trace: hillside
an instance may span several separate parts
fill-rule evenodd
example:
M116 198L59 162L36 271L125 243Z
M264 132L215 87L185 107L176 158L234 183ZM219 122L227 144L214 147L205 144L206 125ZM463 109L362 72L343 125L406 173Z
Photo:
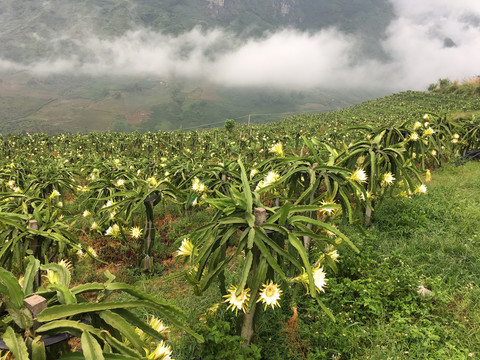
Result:
M303 124L301 119L307 117L320 123L342 121L349 123L372 118L385 123L399 122L406 117L417 117L427 111L442 114L448 112L461 113L467 109L480 110L480 99L470 85L458 86L453 91L416 92L410 91L363 102L364 100L378 96L377 92L355 91L294 91L267 89L235 89L212 85L204 85L187 80L170 83L164 80L151 78L133 79L128 77L111 79L107 77L97 78L88 77L72 82L69 76L56 76L49 79L31 77L23 72L12 75L5 75L0 82L0 106L2 117L0 124L0 132L61 132L122 131L192 130L223 126L226 119L233 119L240 124L246 124L250 116L250 124L259 124L286 119L279 123L296 129ZM348 106L353 103L361 104Z
M198 129L222 126L226 119L231 118L240 123L246 123L250 113L252 123L256 124L269 122L282 119L296 113L325 112L345 107L378 96L378 91L351 90L347 91L319 90L281 90L269 88L230 88L213 84L178 79L170 81L161 78L145 77L94 77L90 76L76 77L58 75L47 78L35 77L23 72L0 75L0 132L48 132L129 131L147 131L189 129Z
M0 11L0 131L86 132L91 131L150 131L207 128L220 125L227 119L260 124L288 117L293 114L327 112L406 89L424 90L431 81L443 75L461 79L475 72L477 61L470 55L476 44L478 26L475 9L452 4L445 8L409 7L399 0L316 0L200 0L164 1L152 0L22 1L5 0ZM413 28L419 30L418 37L409 35ZM419 55L418 48L430 48L428 52ZM459 32L464 27L472 30L467 33ZM443 18L442 23L436 23L434 18Z
M82 40L92 35L102 38L110 38L120 36L129 30L140 28L148 28L155 31L176 34L186 32L197 26L208 28L220 27L244 36L261 35L266 31L271 31L286 27L312 31L333 26L350 33L357 33L369 39L367 47L370 51L375 47L374 43L379 40L393 15L392 7L387 0L365 0L353 2L346 0L274 0L270 1L256 0L184 0L180 1L136 0L105 1L95 0L82 1L66 0L62 1L50 0L17 1L4 0L0 12L0 58L27 63L73 54L81 57L88 57L87 49L83 47Z
M103 1L43 0L21 1L5 0L0 10L0 132L40 131L55 132L176 130L215 126L230 118L245 122L249 114L263 114L252 118L257 124L281 119L295 113L334 110L388 93L381 86L371 90L356 87L349 89L305 86L299 87L260 85L231 86L221 80L213 81L201 77L204 65L186 75L181 72L193 61L209 61L243 44L255 42L285 29L311 34L320 30L329 31L335 27L343 36L352 35L359 41L357 51L370 57L384 58L380 43L387 26L393 17L393 6L386 0L336 1L290 0L187 0L177 1L137 0ZM123 49L132 47L131 53L144 51L148 54L140 64L134 58L123 64ZM275 55L270 54L267 61L275 61ZM191 57L175 71L177 64Z
M479 96L436 91L429 93L405 92L325 114L305 115L261 125L234 124L204 131L119 132L5 134L0 136L0 329L0 357L12 357L4 350L6 345L16 358L28 358L29 352L50 359L150 358L203 359L234 358L241 360L370 359L467 359L480 353L480 319L479 294L480 244L478 240L480 208L479 163L464 156L480 154ZM37 334L57 335L67 332L75 339L47 348ZM45 310L29 308L32 294L44 296ZM36 328L34 317L43 324Z

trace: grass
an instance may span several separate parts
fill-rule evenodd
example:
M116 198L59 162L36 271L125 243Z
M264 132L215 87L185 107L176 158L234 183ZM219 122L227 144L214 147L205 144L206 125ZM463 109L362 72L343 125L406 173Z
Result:
M338 322L323 333L335 330L328 343L340 344L337 351L344 355L340 358L385 359L462 359L478 356L480 349L480 316L478 279L480 275L480 243L478 236L480 229L480 184L478 180L480 169L479 163L471 162L459 167L450 165L435 172L427 194L404 200L394 199L385 202L377 211L374 224L365 239L358 239L362 255L344 260L342 274L331 282L331 306L336 308ZM432 291L431 296L421 296L417 292L420 285ZM337 337L346 337L346 342L339 341Z
M480 275L480 182L480 164L471 162L459 167L449 165L434 172L427 194L403 200L393 199L385 201L375 214L375 220L366 237L349 227L345 229L361 250L359 256L344 250L339 275L329 273L328 288L322 299L336 314L336 323L332 322L311 298L303 295L303 289L283 287L285 291L280 310L266 310L259 321L257 344L262 350L262 359L461 359L476 358L480 352L480 287L477 282ZM208 317L202 326L231 324L222 336L229 339L234 336L235 316L223 306L212 316L205 315L205 310L212 304L220 301L219 293L212 291L200 302L181 283L161 285L149 282L148 289L153 292L180 294L184 309L189 313L189 321L198 331L202 331L197 317ZM185 359L201 355L199 348L190 341L176 343L176 359ZM431 291L430 295L422 296L417 292L420 285ZM169 295L171 301L179 301L177 297ZM219 339L217 344L232 344Z
M459 167L449 166L436 171L433 181L429 187L429 191L425 198L416 198L406 201L389 201L379 212L375 231L381 231L387 239L394 239L399 242L392 244L393 240L380 243L382 249L392 249L393 244L396 252L404 255L409 254L411 264L421 268L427 275L444 277L446 283L454 287L461 281L467 283L475 280L480 274L480 269L475 273L472 267L480 256L478 234L480 230L480 225L477 220L480 216L480 184L477 177L479 169L477 163L471 162Z
M335 314L336 321L332 322L316 302L306 295L302 286L279 282L283 290L280 309L262 311L258 323L256 343L263 359L274 360L293 359L376 359L476 359L480 353L480 288L478 280L480 276L480 208L480 162L469 162L457 167L451 164L434 171L427 194L414 196L409 199L387 199L376 210L373 223L366 235L347 225L342 227L360 250L359 256L345 248L340 251L339 274L329 272L326 292L321 294L322 300ZM214 283L202 296L194 296L192 286L182 277L171 279L165 278L182 270L181 260L174 264L172 253L178 248L178 240L206 222L211 215L206 211L190 211L181 216L180 209L159 209L158 237L159 241L154 250L158 271L149 276L124 269L118 273L118 280L136 284L141 289L181 307L186 313L188 326L206 337L207 343L202 345L173 329L168 341L174 346L175 359L209 359L214 348L216 359L254 359L255 348L250 352L244 351L236 333L239 318L223 304L220 292ZM233 266L226 275L227 282L234 282L237 275ZM418 294L419 285L432 292L427 295ZM315 261L315 248L310 254Z

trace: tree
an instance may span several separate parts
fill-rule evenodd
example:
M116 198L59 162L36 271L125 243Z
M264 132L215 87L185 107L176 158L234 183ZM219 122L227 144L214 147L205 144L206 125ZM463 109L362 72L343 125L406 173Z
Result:
M225 129L230 133L232 132L235 126L235 121L232 119L227 119L225 122Z

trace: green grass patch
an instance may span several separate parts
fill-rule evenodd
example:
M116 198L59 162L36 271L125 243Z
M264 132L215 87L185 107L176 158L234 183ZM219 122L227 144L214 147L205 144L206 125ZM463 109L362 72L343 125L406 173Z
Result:
M470 162L458 167L449 165L434 172L427 194L415 196L409 199L388 199L377 209L374 222L366 236L347 226L343 228L362 252L357 255L345 248L341 253L339 274L327 273L328 280L326 293L321 295L323 301L335 314L337 322L332 322L313 299L304 294L303 287L285 283L281 285L284 290L280 309L266 309L258 324L258 335L255 341L264 359L466 359L480 354L480 287L477 282L480 275L480 181L480 163ZM207 310L222 299L214 286L205 297L194 297L184 279L173 282L144 282L145 289L161 294L184 308L193 327L208 338L211 346L229 356L236 350L240 340L236 336L235 315L222 304L215 312ZM176 339L176 359L200 358L209 354L205 347L187 339ZM198 224L204 218L201 212L188 217ZM419 285L432 292L427 295L419 295ZM238 353L237 359L256 358L252 355ZM184 226L181 221L176 225L181 233Z
M450 165L435 172L427 194L403 200L393 199L386 201L375 213L375 222L366 239L359 237L356 241L361 251L359 256L347 255L342 262L340 276L331 278L325 297L337 316L337 323L328 322L311 301L302 302L300 327L303 339L308 338L305 348L309 355L308 359L319 359L334 356L345 359L465 359L480 352L480 316L478 279L480 275L480 243L478 239L480 208L480 186L478 179L480 172L480 164L471 162L459 167ZM424 297L418 293L420 285L432 292Z

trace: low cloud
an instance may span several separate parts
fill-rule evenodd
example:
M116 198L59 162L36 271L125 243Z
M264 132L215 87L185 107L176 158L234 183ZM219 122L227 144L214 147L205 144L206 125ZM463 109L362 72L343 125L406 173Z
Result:
M454 2L447 0L394 0L393 3L398 17L388 27L383 45L385 51L392 59L390 63L392 74L387 80L396 82L403 88L424 89L428 83L435 82L438 78L463 79L480 74L480 53L478 49L480 42L480 3L467 0L461 0ZM453 46L446 46L448 38Z
M365 60L356 64L357 56L360 52L357 39L352 36L341 33L334 29L328 29L313 34L303 33L292 30L285 30L259 40L251 40L239 48L224 55L215 62L211 77L217 81L237 85L265 85L299 87L326 86L331 87L362 86L368 78L368 69L372 66L371 61Z
M176 37L144 29L130 31L115 39L101 39L92 34L80 39L69 39L78 53L47 58L31 64L16 63L0 59L0 69L15 70L28 70L35 74L46 75L55 73L116 74L137 75L150 74L167 78L171 75L198 78L229 86L269 86L299 88L319 87L332 88L384 88L393 90L422 89L439 78L462 79L480 74L480 53L478 49L480 38L480 3L467 0L459 0L453 3L449 0L392 0L397 17L389 25L381 44L388 60L370 58L362 54L362 41L354 35L343 33L331 27L311 34L292 29L286 29L257 38L241 40L223 29L203 31L197 28Z

